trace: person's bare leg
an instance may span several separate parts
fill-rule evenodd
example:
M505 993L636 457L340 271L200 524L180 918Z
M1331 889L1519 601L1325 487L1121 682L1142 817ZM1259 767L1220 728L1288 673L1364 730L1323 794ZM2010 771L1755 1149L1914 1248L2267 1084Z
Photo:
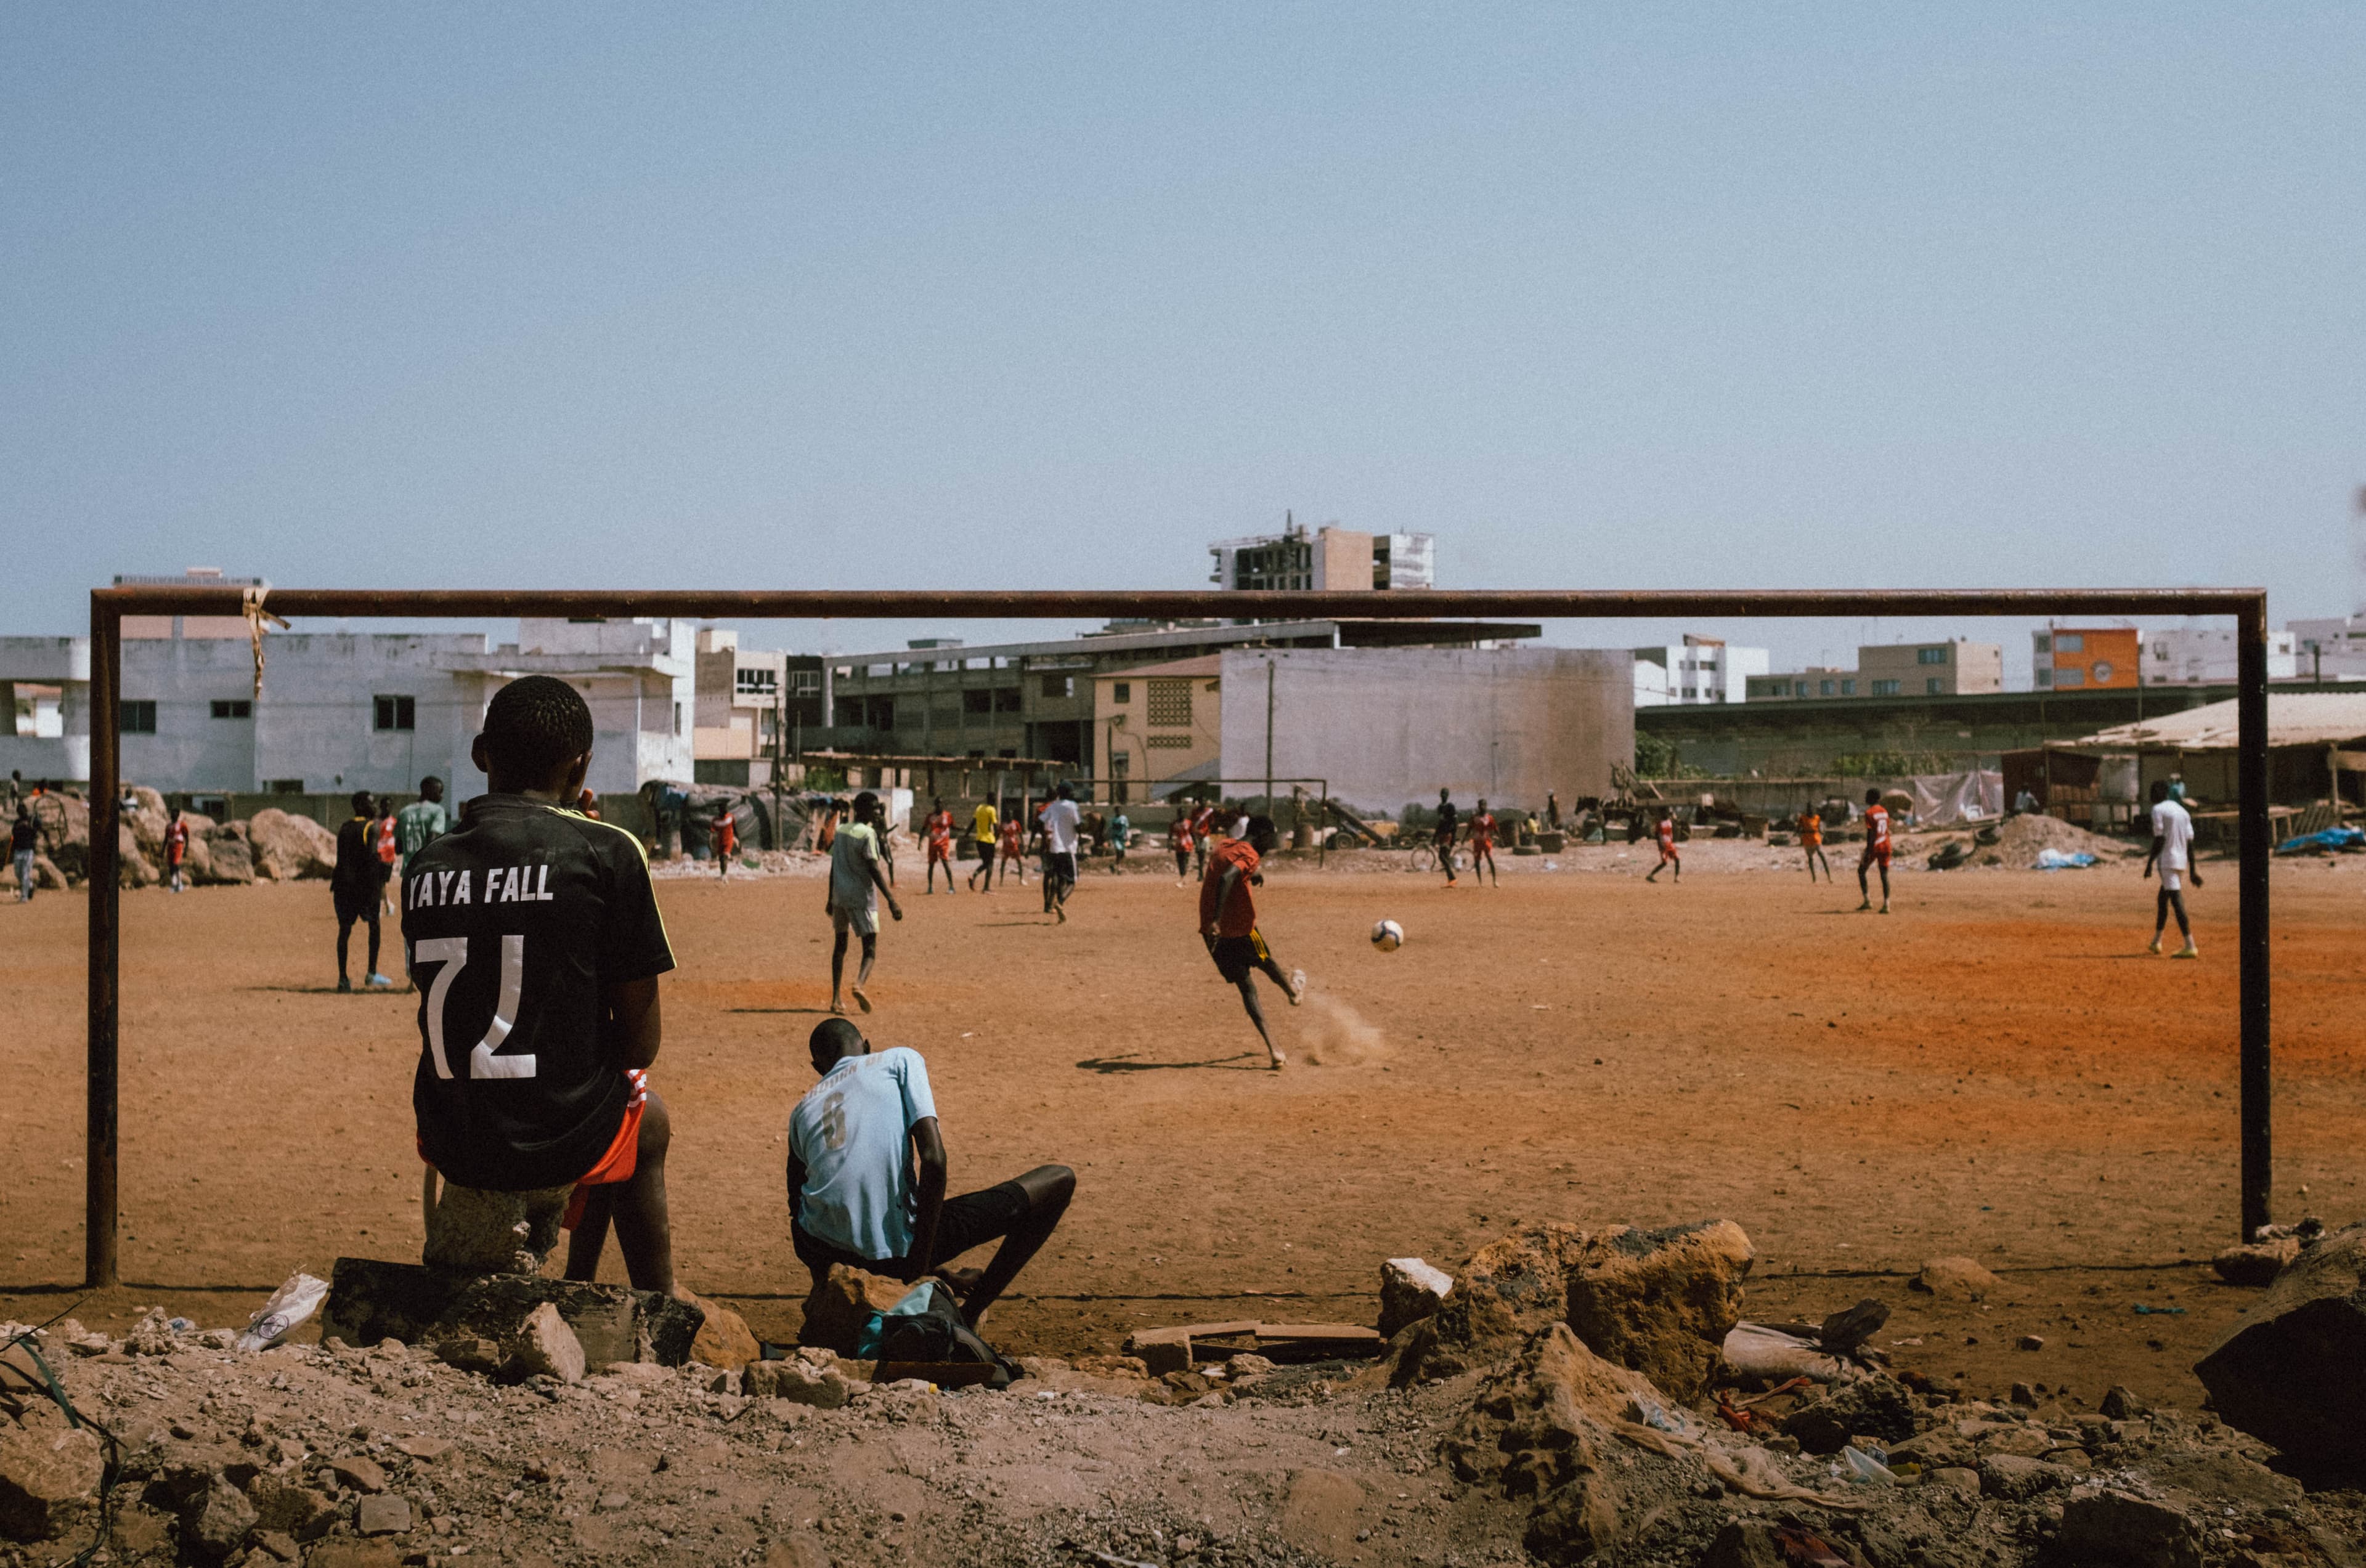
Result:
M1278 1069L1285 1064L1286 1059L1273 1043L1255 986L1253 976L1245 975L1236 983L1246 1012L1268 1052L1269 1065Z
M851 989L852 996L862 1011L868 1014L873 1009L866 989L875 960L877 939L875 933L865 932L861 934L862 953L857 978Z
M1881 912L1887 914L1889 910L1890 894L1889 869L1887 862L1880 863L1879 871L1882 892Z
M1857 878L1860 886L1861 897L1860 911L1871 908L1871 900L1867 879L1867 863L1861 860L1857 872Z
M660 1097L651 1091L643 1109L636 1154L636 1172L628 1181L594 1187L586 1195L586 1205L570 1242L566 1279L593 1280L612 1219L629 1280L634 1288L672 1294L675 1288L664 1165L670 1140L670 1116Z
M1014 1179L1028 1193L1030 1212L1007 1234L993 1257L964 1296L962 1308L963 1318L975 1328L986 1312L1048 1240L1062 1219L1075 1192L1076 1178L1070 1168L1053 1165L1037 1168Z
M840 928L835 934L830 967L831 980L830 1010L834 1015L844 1011L841 998L842 976L848 944L848 931Z

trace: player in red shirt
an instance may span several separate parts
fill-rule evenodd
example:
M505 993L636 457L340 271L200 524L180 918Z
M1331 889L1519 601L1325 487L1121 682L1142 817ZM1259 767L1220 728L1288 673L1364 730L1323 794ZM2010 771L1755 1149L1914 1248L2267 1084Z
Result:
M1291 1006L1300 1005L1304 990L1303 972L1285 975L1275 960L1256 926L1252 887L1262 885L1261 858L1279 847L1278 830L1269 817L1251 816L1245 838L1225 838L1210 852L1200 890L1199 917L1202 938L1223 979L1238 987L1247 1014L1266 1044L1271 1068L1280 1070L1287 1059L1272 1043L1254 984L1254 974L1261 970L1281 986Z
M1012 813L1002 820L999 829L1001 875L1006 886L1010 878L1013 865L1017 867L1018 879L1023 887L1025 881L1024 810L1023 802L1021 811Z
M370 841L381 867L381 898L383 908L389 913L396 912L393 898L393 879L400 859L397 818L389 797L380 796L377 804L377 814L370 826Z
M1862 898L1860 911L1872 908L1867 874L1868 868L1878 863L1883 894L1880 913L1890 913L1889 869L1892 852L1891 823L1887 809L1880 804L1881 793L1877 787L1866 790L1865 827L1866 838L1857 872Z
M1192 813L1189 822L1189 830L1194 840L1199 872L1204 878L1208 865L1217 813L1213 804L1204 802Z
M1191 860L1197 840L1192 829L1194 813L1178 809L1170 827L1170 842L1177 870L1178 886L1186 885L1189 873Z
M1810 805L1802 810L1797 819L1800 842L1804 851L1811 883L1815 880L1817 863L1821 863L1828 884L1833 879L1830 865L1823 850L1822 820L1817 807Z
M727 879L730 863L738 850L735 816L727 804L718 807L710 828L710 842L721 869L719 874Z
M181 808L175 807L172 811L163 838L163 848L169 874L169 885L171 892L179 893L185 889L184 868L188 840L188 829L182 818Z
M935 872L941 863L944 867L949 892L952 891L953 862L953 818L940 798L932 798L932 812L925 820L927 881L924 892L932 896Z
M1468 821L1474 882L1482 864L1495 886L1501 886L1492 845L1499 825L1488 807L1488 802L1482 797L1477 803L1477 810Z
M1646 877L1646 882L1654 882L1660 871L1673 866L1672 882L1681 882L1681 859L1676 849L1676 832L1671 810L1664 806L1661 808L1654 832L1659 850L1659 862Z

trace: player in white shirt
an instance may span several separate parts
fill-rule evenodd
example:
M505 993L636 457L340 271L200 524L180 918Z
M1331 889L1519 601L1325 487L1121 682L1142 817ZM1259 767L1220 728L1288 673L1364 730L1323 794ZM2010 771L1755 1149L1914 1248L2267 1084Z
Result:
M2180 802L2171 797L2167 781L2157 781L2150 786L2152 840L2142 874L2149 878L2158 863L2161 881L2156 902L2156 931L2148 950L2155 954L2161 953L2161 939L2169 915L2173 911L2185 945L2171 956L2180 959L2199 959L2182 895L2182 879L2189 876L2198 889L2203 882L2191 862L2192 824L2190 815Z
M1077 857L1080 837L1080 815L1070 785L1065 783L1058 785L1053 798L1042 808L1040 819L1045 841L1044 884L1044 908L1061 922L1065 922L1065 903L1077 878Z

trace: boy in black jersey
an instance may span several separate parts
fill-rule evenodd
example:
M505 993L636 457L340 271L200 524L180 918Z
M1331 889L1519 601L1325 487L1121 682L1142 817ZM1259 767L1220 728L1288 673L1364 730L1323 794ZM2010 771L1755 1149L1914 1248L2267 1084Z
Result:
M432 841L404 867L403 932L420 1002L422 1048L413 1093L421 1156L429 1163L426 1261L433 1268L536 1272L564 1224L574 1230L567 1277L593 1279L612 1219L633 1286L671 1292L674 1284L663 1165L670 1133L665 1106L644 1084L661 1041L657 976L675 966L637 838L567 808L582 789L594 732L583 698L562 680L528 675L495 694L471 754L491 788L467 807L460 828Z

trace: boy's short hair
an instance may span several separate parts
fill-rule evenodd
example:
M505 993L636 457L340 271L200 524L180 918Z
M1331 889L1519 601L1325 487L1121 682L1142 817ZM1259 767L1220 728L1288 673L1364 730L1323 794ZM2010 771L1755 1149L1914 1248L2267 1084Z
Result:
M809 1036L809 1052L816 1056L839 1057L862 1043L862 1032L852 1021L841 1017L832 1017L824 1020L814 1028Z
M423 777L420 782L420 788L422 795L431 788L443 788L444 782L440 777L431 774Z
M493 771L514 782L540 783L578 756L590 750L593 742L593 721L582 695L565 681L545 675L527 675L513 681L497 692L488 705L481 737Z
M1867 788L1865 798L1867 805L1878 805L1881 798L1881 791L1877 788Z
M374 811L375 800L371 793L366 790L358 790L352 793L349 798L349 807L357 815L369 815Z
M874 793L866 790L858 794L852 800L852 812L859 817L867 817L878 806L878 797Z
M2167 780L2154 780L2149 788L2149 802L2156 805L2165 802L2169 797L2169 785Z
M1245 838L1254 846L1268 839L1279 840L1277 825L1269 816L1253 815L1246 819Z

